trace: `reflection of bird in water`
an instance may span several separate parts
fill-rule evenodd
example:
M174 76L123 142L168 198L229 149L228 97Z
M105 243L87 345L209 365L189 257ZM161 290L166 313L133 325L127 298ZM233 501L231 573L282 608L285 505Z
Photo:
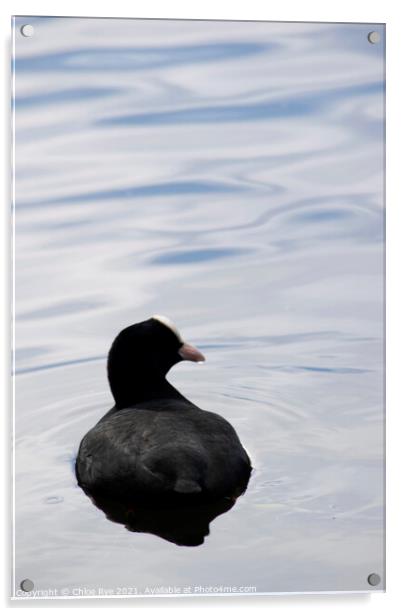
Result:
M181 394L166 380L165 376L171 367L184 359L200 362L205 360L200 351L184 342L176 328L166 317L155 316L150 319L124 329L114 341L108 356L108 378L116 404L82 439L76 461L76 474L79 486L98 503L107 499L116 503L140 502L157 504L157 509L167 504L182 509L225 499L230 503L246 489L251 471L250 460L231 424L218 414L200 409ZM135 516L123 522L132 529L146 527L146 522L139 509L135 509ZM160 516L155 513L153 518L160 529ZM219 514L214 512L209 521Z
M145 503L124 503L99 497L91 497L92 502L105 513L107 519L125 526L127 530L132 532L153 534L161 538L180 546L199 546L204 542L204 538L209 534L209 524L218 516L232 508L237 499L225 497L208 503L172 505Z

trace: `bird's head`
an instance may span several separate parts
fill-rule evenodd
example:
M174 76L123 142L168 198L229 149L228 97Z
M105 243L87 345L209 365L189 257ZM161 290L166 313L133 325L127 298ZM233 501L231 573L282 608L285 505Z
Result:
M116 401L122 399L126 402L130 398L129 389L136 388L137 393L143 389L151 390L164 381L166 375L170 368L179 362L185 360L201 363L205 361L203 354L195 347L184 341L175 324L166 317L161 315L154 315L148 320L129 326L120 332L113 343L108 356L108 376L112 392Z

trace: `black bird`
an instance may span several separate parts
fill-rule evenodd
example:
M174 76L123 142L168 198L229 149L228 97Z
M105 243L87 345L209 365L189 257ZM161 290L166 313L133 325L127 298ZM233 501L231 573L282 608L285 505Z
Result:
M115 404L83 438L80 445L75 466L78 483L88 495L128 502L140 500L181 503L210 501L224 497L234 499L246 490L252 468L250 460L231 424L218 414L201 409L187 399L168 382L165 377L170 368L182 360L201 362L205 359L200 351L183 341L175 325L165 317L156 315L145 321L129 326L118 334L109 352L107 365L108 377Z

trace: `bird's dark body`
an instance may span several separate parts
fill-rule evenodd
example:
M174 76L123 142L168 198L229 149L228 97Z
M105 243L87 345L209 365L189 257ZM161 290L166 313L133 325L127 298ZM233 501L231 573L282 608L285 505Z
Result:
M250 460L242 446L233 427L220 415L200 409L186 400L151 401L138 406L119 410L113 408L85 435L81 443L76 464L77 479L84 490L92 494L102 493L121 497L125 495L127 500L143 498L175 498L179 495L192 495L204 499L238 495L246 488L250 473Z

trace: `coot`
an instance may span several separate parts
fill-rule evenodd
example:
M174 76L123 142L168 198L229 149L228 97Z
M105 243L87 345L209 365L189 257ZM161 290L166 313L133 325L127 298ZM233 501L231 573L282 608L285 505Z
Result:
M201 409L187 399L166 380L166 375L172 366L183 360L200 362L205 360L200 351L183 340L174 324L165 317L156 315L149 319L126 328L118 334L110 349L107 365L108 378L115 404L83 438L80 444L75 466L78 483L87 494L115 497L121 500L132 501L141 498L162 501L166 499L180 500L197 499L203 501L225 497L235 498L245 491L252 469L250 460L231 424L218 414Z

